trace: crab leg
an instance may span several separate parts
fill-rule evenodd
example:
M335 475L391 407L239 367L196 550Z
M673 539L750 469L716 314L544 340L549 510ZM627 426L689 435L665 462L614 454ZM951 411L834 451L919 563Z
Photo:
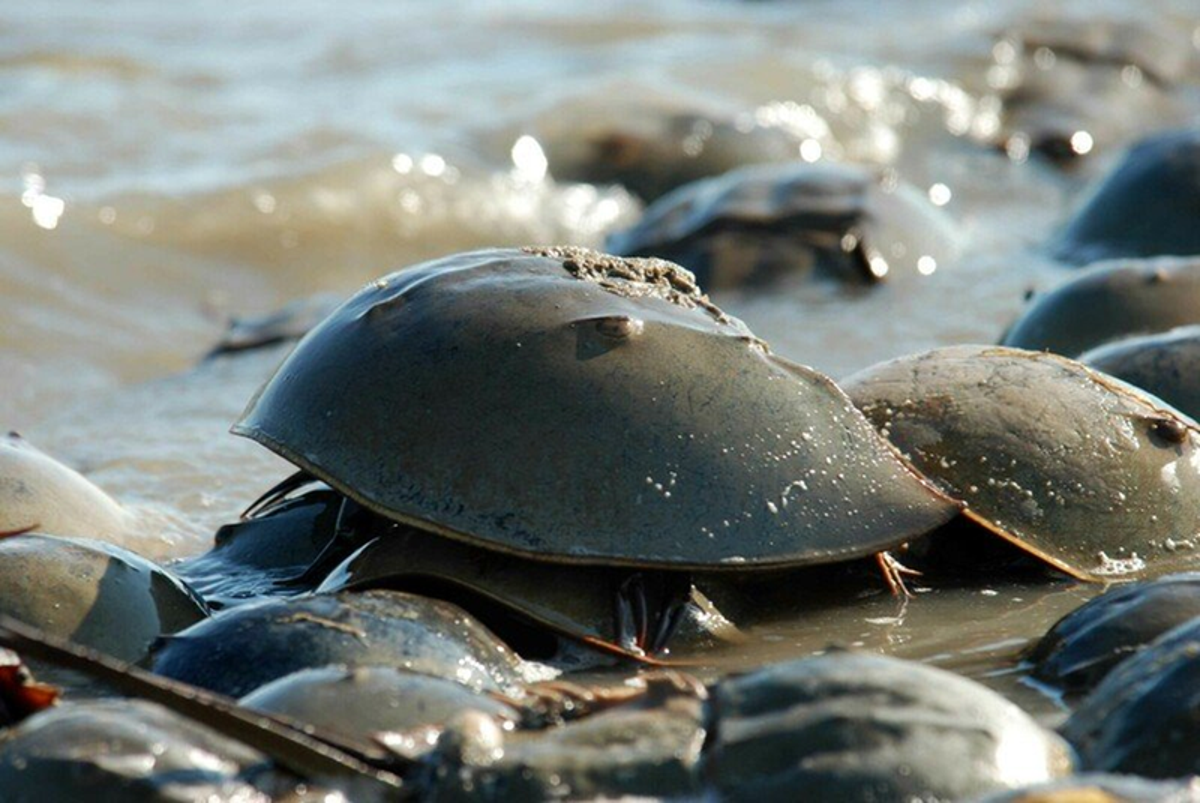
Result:
M903 579L905 575L912 576L920 576L921 572L906 567L886 550L875 555L876 561L893 596L907 598L912 596Z
M265 513L279 504L290 494L301 487L316 481L315 477L305 471L298 471L276 484L245 509L241 515L241 519L246 520Z
M639 572L628 577L621 584L616 595L616 620L618 644L623 648L638 654L653 654L664 650L683 619L690 601L692 586L689 576L672 573L656 573L649 575Z

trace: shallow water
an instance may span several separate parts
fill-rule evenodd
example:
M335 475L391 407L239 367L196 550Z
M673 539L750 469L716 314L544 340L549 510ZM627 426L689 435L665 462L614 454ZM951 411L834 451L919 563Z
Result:
M614 98L670 99L802 129L829 155L893 168L897 177L940 201L957 229L962 256L927 278L852 294L810 284L771 293L723 293L715 299L786 356L841 376L885 358L942 344L995 341L1029 288L1050 285L1066 274L1036 250L1114 153L1096 153L1074 172L1005 157L978 141L996 125L994 36L1047 5L1031 2L703 2L599 4L579 2L374 3L346 0L333 15L324 3L202 5L64 0L53 5L8 3L0 11L0 168L9 175L0 194L1 419L147 515L137 549L161 559L203 551L214 530L287 472L284 463L225 431L283 351L193 364L213 346L230 315L261 312L318 290L347 295L369 278L431 256L488 245L563 242L598 245L609 230L634 221L641 204L620 188L553 182L536 148L514 146L523 135L551 141L603 118ZM710 672L730 671L843 643L928 660L986 680L1053 719L1055 707L1008 669L1020 648L1095 589L1009 585L934 590L901 604L882 593L758 628L747 647L703 658ZM1192 46L1193 66L1200 63L1200 23L1193 0L1136 3L1075 1L1053 6L1061 16L1163 21ZM1194 69L1160 123L1172 126L1200 115L1200 69Z

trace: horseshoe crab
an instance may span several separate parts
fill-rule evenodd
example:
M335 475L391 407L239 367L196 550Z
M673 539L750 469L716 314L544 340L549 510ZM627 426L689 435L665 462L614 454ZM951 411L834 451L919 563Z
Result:
M251 603L222 613L205 622L162 640L151 653L154 673L231 696L243 696L273 680L302 669L338 664L349 666L373 665L399 667L455 680L471 689L515 693L522 681L519 659L481 624L452 604L413 595L383 590Z
M1112 172L1096 185L1051 246L1054 256L1065 262L1081 264L1112 258L1200 254L1200 228L1194 224L1200 214L1200 130L1188 129L1154 136L1135 144Z
M679 675L677 683L658 682L626 703L548 730L506 732L500 722L477 713L461 717L443 732L431 757L430 801L524 801L652 798L693 799L703 790L702 761L707 731L706 690L689 677Z
M563 566L517 558L445 538L430 539L426 533L389 522L371 526L369 532L380 534L344 561L316 590L320 593L388 587L413 590L462 602L528 657L557 653L557 646L549 643L538 650L538 635L496 617L495 605L502 606L518 619L532 621L537 626L604 649L614 644L631 651L638 647L624 638L637 627L635 622L624 622L613 613L613 600L628 592L629 573L603 566L571 567L571 584L563 583ZM687 596L688 603L672 637L673 643L688 645L717 641L737 642L744 637L699 589L693 586Z
M29 533L0 540L0 613L126 661L137 661L145 656L155 638L190 626L208 617L207 607L192 591L170 573L138 555L105 542Z
M918 663L864 653L836 652L826 655L784 663L718 683L713 693L714 726L706 753L706 774L717 788L721 801L757 801L793 798L798 789L810 800L959 800L998 789L1049 780L1071 772L1071 752L1059 738L995 692L955 674Z
M1002 345L1032 350L1046 350L1072 357L1122 337L1159 332L1187 324L1200 323L1200 259L1159 258L1144 260L1125 260L1099 263L1085 270L1048 293L1037 296L1003 336Z
M626 260L574 247L473 252L427 263L384 278L358 293L302 341L250 404L234 432L258 441L378 515L427 532L519 558L556 564L619 567L630 574L613 601L631 636L620 640L654 652L664 646L681 614L690 570L745 571L842 561L875 555L952 518L958 509L905 463L826 376L774 356L741 322L725 315L700 292L689 272L662 260ZM665 600L652 601L646 589L665 586Z
M1194 620L1168 631L1137 654L1122 662L1083 700L1060 730L1078 751L1082 766L1089 770L1135 774L1151 778L1171 778L1200 773L1200 751L1196 748L1200 735L1200 701L1196 694L1200 676L1200 622Z
M607 245L613 253L631 256L652 256L674 261L694 272L700 284L712 291L745 285L763 285L786 277L815 273L851 283L869 284L902 275L922 276L931 274L956 254L957 246L950 222L931 202L884 174L861 166L828 163L796 165L754 165L684 186L650 206L637 226L611 236Z
M321 293L291 301L279 309L266 314L232 319L217 345L206 355L208 359L249 350L265 348L299 339L337 307L341 300L331 293Z
M1123 339L1089 351L1079 357L1080 361L1140 388L1160 398L1193 418L1200 416L1200 341L1200 326L1184 326L1163 333Z
M792 126L762 124L750 116L740 118L720 112L708 113L668 99L623 100L621 93L613 93L599 104L589 99L554 109L533 127L547 158L550 171L557 180L620 185L649 202L680 186L748 164L787 162L799 159L804 136ZM829 137L824 122L816 118L813 134Z
M1189 41L1168 26L1156 27L1139 22L1116 22L1110 19L1041 19L1003 36L993 51L997 59L993 69L1011 85L1003 94L1004 106L1000 140L1009 155L1020 158L1031 151L1063 165L1109 146L1121 144L1170 119L1183 119L1171 90L1187 73L1191 56Z
M1130 386L1057 355L990 346L959 346L939 349L876 365L846 380L842 386L868 418L928 476L965 504L964 517L1062 572L1079 579L1154 573L1185 559L1200 528L1200 424Z
M214 803L276 799L295 801L346 801L340 794L315 789L285 798L268 797L271 792L291 791L299 780L274 773L266 756L152 703L136 700L98 700L57 706L34 716L0 739L0 783L5 801L16 803L81 800L109 803L125 801L163 801L202 800Z
M1116 666L1142 649L1161 634L1200 615L1200 573L1186 573L1113 589L1095 598L1058 621L1027 656L1034 665L1034 677L1075 692L1092 688Z
M78 473L38 449L14 431L0 438L0 536L32 530L58 535L94 538L121 543L133 527L133 517L109 495Z
M418 728L440 726L469 712L489 717L506 729L514 727L520 720L520 711L502 700L476 692L456 681L393 667L360 667L329 666L300 670L261 686L240 700L240 705L267 713L279 715L317 727L323 732L342 735L350 739L369 739L382 732L414 731Z

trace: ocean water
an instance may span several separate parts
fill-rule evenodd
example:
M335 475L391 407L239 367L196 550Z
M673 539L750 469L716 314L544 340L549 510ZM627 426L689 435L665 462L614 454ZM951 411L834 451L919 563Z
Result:
M535 2L267 2L167 4L140 0L0 4L0 423L23 434L147 515L138 549L163 559L205 550L214 530L286 473L285 464L226 431L283 351L200 364L231 317L264 312L319 291L347 295L375 276L442 254L485 246L542 243L602 244L606 233L635 221L643 204L622 187L557 180L557 156L602 128L681 109L784 128L804 141L803 158L837 159L881 167L939 206L953 230L957 255L930 276L854 294L807 283L772 292L731 291L714 297L783 355L840 377L885 358L949 343L995 341L1030 289L1050 286L1068 274L1039 250L1087 188L1119 154L1120 135L1069 170L992 147L1013 69L1011 29L1049 19L1148 24L1165 33L1190 62L1168 99L1137 114L1147 131L1196 122L1200 113L1200 13L1193 0L932 2L665 0L653 3ZM1090 591L1051 588L945 593L937 605L918 596L902 611L889 599L822 618L820 628L797 619L761 634L762 651L743 653L723 668L801 653L831 638L970 667L980 677Z

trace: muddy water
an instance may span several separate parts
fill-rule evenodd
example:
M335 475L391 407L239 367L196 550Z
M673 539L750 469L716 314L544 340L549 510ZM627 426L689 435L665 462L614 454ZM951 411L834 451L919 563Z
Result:
M198 364L232 315L260 312L316 291L348 294L371 277L429 256L489 245L561 242L599 245L607 231L635 220L641 204L620 188L556 182L540 156L612 114L617 99L686 105L791 126L819 144L819 154L881 165L939 202L956 227L962 256L927 278L856 294L808 284L766 294L726 293L716 298L785 356L840 376L888 357L939 344L995 341L1029 288L1050 285L1064 274L1036 250L1113 154L1100 152L1072 173L1002 156L979 141L994 130L1005 52L995 47L996 32L1028 21L1045 2L684 2L601 4L581 2L375 3L345 0L333 14L323 2L200 5L66 0L0 6L0 248L0 422L74 465L145 515L137 549L163 559L202 551L214 530L288 470L259 448L225 432L282 351ZM714 674L818 650L835 641L926 660L983 678L1053 718L1054 702L1031 691L1010 665L1021 646L1094 591L1065 584L1006 584L927 591L902 604L881 593L816 610L770 614L744 647L701 659ZM1078 2L1054 3L1055 15L1160 21L1190 44L1200 64L1200 24L1193 1ZM1160 114L1163 127L1198 118L1200 82L1192 78Z

